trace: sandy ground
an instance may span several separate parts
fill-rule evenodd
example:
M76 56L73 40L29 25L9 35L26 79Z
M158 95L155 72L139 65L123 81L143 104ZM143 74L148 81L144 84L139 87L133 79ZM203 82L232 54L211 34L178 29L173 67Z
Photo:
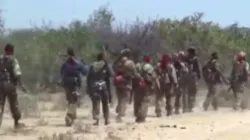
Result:
M61 140L136 140L211 140L250 140L250 111L238 112L233 111L231 108L222 108L216 112L212 111L204 112L201 109L201 102L205 98L201 97L198 104L193 113L182 114L169 117L164 116L161 118L155 118L154 107L150 107L147 122L142 124L135 124L132 111L132 106L130 106L127 115L124 119L124 123L116 123L115 120L114 107L111 111L111 124L108 126L104 126L102 122L99 127L92 126L91 109L88 105L78 110L78 116L79 118L74 126L70 127L64 127L64 119L65 111L49 111L51 110L40 111L40 116L32 118L24 118L23 121L27 126L23 129L15 132L12 128L12 119L8 112L5 114L3 124L0 130L0 140L58 140L55 138L45 138L45 136L50 136L60 134L65 138ZM75 138L66 138L68 136L72 136Z

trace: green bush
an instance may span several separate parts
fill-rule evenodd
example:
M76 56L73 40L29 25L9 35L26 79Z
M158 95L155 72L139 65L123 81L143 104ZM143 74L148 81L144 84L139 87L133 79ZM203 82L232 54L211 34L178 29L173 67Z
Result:
M206 60L212 51L218 51L221 55L221 60L226 68L230 67L230 66L234 53L240 50L250 52L250 30L247 28L239 27L236 23L224 28L220 27L217 23L202 21L203 13L195 13L182 19L174 19L163 18L151 21L143 22L138 19L132 24L120 24L120 26L115 26L114 24L115 18L110 10L106 7L100 7L98 10L94 11L87 21L76 20L71 22L69 25L54 29L47 25L40 27L35 27L31 29L23 29L10 31L8 34L1 34L1 44L9 42L13 43L16 47L16 55L20 62L23 73L23 79L26 86L33 90L53 89L54 88L60 65L62 63L62 59L57 56L58 52L65 51L67 47L73 47L78 54L77 55L88 63L92 62L94 58L93 55L99 51L102 51L102 44L109 44L109 51L108 56L110 63L121 47L125 43L135 51L134 55L151 54L156 58L163 52L170 52L182 50L189 46L193 46L197 48L201 61L202 62Z

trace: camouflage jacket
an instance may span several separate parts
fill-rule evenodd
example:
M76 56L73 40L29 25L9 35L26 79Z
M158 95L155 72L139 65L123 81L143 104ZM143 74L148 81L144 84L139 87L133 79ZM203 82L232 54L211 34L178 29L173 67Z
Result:
M109 77L111 77L112 73L111 70L106 62L102 60L103 61L97 61L93 63L90 67L87 77L87 87L89 91L90 92L94 90L93 88L95 88L95 84L98 82L102 82L105 81L106 83L106 78Z
M188 76L188 68L186 63L181 61L175 61L174 66L176 70L176 74L179 84L183 85L184 84L186 83L188 79L187 80Z
M2 67L1 65L1 70L5 70L4 69L8 72L10 80L15 83L16 82L16 78L22 74L18 60L14 57L16 56L10 55L1 55L0 57L2 64L1 62Z
M218 61L214 59L212 59L207 62L205 64L202 68L202 74L204 79L206 83L212 83L210 84L220 83L222 79L223 80L225 81L225 77L223 76L221 67Z
M176 84L178 84L178 80L176 70L173 64L169 63L168 63L164 69L162 69L162 72L160 74L160 83L163 84L168 84L170 83L178 85Z
M230 78L231 82L236 82L234 81L241 82L247 82L248 78L249 67L249 63L246 61L238 62L240 61L235 61L233 65L233 70L232 68L231 76Z
M141 77L140 73L137 71L135 63L131 60L126 58L127 57L122 58L121 60L115 61L114 65L113 63L113 68L116 75L121 75L125 80L124 86L125 84L126 86L127 87L132 89L132 80L135 79L140 79Z
M147 83L152 84L154 81L156 76L155 74L154 67L149 63L141 63L141 68L139 69L141 69L140 73L143 78Z
M200 79L201 75L200 68L197 56L193 57L190 57L186 59L187 66L188 68L189 74L191 77L189 78L196 78Z

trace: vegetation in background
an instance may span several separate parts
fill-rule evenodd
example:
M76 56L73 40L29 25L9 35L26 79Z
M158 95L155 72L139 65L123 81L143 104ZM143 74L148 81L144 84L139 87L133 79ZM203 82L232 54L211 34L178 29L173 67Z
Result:
M111 10L104 6L99 8L90 15L88 20L84 21L80 20L74 20L69 25L54 29L48 25L44 25L41 27L36 27L29 29L22 29L10 31L8 34L4 33L4 23L2 18L0 21L0 36L1 47L8 42L13 43L16 47L16 55L20 62L23 73L23 79L25 84L29 89L34 90L54 89L58 75L59 67L62 62L62 59L58 57L58 52L64 52L67 47L73 47L80 57L87 63L92 62L94 58L93 55L103 50L103 45L108 43L110 52L108 58L111 62L115 53L122 49L122 44L126 44L134 50L135 55L148 54L152 54L155 59L159 57L160 53L177 51L185 49L186 47L193 46L197 49L202 62L204 62L212 51L218 51L221 55L221 60L226 68L231 64L234 53L240 50L243 50L250 54L250 28L239 27L236 23L224 28L220 27L217 23L203 21L204 13L195 13L192 15L179 19L174 19L164 18L144 22L138 19L137 18L133 24L124 24L114 25L115 18Z

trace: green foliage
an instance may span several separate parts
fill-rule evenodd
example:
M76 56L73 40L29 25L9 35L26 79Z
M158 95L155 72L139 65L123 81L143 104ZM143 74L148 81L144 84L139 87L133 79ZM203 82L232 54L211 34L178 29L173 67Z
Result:
M69 25L54 29L47 25L30 29L23 29L11 31L8 35L1 35L1 41L5 43L9 42L13 43L16 47L17 58L19 59L24 75L24 83L32 89L52 88L55 84L61 62L61 59L57 57L58 52L65 51L67 47L73 47L79 57L84 59L88 64L95 59L93 55L103 50L103 44L109 44L110 55L109 59L113 59L113 54L117 53L121 48L121 43L125 43L134 50L136 55L147 54L155 55L160 53L177 51L185 49L186 47L193 46L197 48L201 61L205 61L209 56L212 51L217 51L221 54L221 58L226 67L231 64L233 54L239 50L243 50L250 53L250 30L247 28L238 27L236 23L224 28L220 27L217 23L203 21L203 13L195 13L182 19L168 19L164 18L147 22L143 22L137 19L135 23L130 25L125 24L121 24L121 26L114 26L115 19L112 12L106 7L102 7L92 13L87 21L76 20L71 22ZM0 20L0 30L2 31L4 28L2 20Z

